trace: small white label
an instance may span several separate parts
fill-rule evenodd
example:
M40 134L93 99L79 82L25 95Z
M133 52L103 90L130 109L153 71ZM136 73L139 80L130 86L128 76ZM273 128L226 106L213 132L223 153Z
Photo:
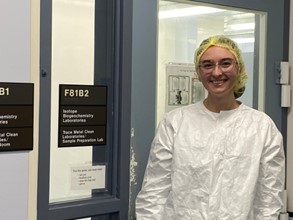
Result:
M83 190L100 189L104 189L106 186L105 178L106 174L106 166L104 165L95 165L97 166L93 166L73 167L71 169L71 190Z

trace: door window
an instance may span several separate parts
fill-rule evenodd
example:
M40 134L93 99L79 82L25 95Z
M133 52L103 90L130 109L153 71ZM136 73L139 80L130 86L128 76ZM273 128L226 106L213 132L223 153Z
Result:
M81 170L88 170L92 165L92 146L72 147L58 147L58 136L59 132L58 128L59 118L59 84L93 85L94 81L94 0L81 1L77 4L67 1L53 0L52 29L52 80L51 89L52 93L51 98L51 130L50 185L50 202L56 202L72 200L89 197L93 194L90 187L80 187L76 184L82 184L82 175L88 176L85 171L84 174L75 172ZM69 136L70 134L63 134ZM71 140L69 138L64 140Z
M258 68L264 66L264 56L260 56L261 60L256 59L255 54L264 53L265 40L264 36L259 36L260 29L265 27L265 23L266 17L265 13L255 12L193 2L183 2L165 1L161 0L159 3L158 22L159 26L158 30L158 46L157 101L157 122L160 121L165 112L169 111L179 106L190 104L204 98L206 94L202 85L198 80L195 71L193 60L195 51L198 47L201 41L213 35L225 35L237 42L242 52L248 76L248 81L245 92L239 100L249 106L263 110L264 96L264 69Z

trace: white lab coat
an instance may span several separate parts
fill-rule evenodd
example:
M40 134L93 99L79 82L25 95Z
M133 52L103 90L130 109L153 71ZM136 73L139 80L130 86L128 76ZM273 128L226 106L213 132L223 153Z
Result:
M241 104L237 109L215 113L208 111L202 101L195 104L174 110L168 113L165 118L161 121L152 144L151 150L142 188L137 197L136 204L137 220L277 220L282 204L280 194L284 186L284 156L282 136L272 120L264 113Z

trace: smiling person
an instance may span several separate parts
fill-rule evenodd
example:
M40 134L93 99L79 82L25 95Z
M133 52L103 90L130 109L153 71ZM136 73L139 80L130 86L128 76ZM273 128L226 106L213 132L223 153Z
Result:
M195 54L196 71L201 81L208 92L207 98L194 104L176 109L166 114L164 118L160 123L153 141L141 191L137 194L136 209L137 220L277 220L282 204L280 196L284 186L284 169L285 161L282 136L270 117L264 113L251 108L236 99L244 93L247 77L240 49L235 42L224 36L212 36L202 42Z

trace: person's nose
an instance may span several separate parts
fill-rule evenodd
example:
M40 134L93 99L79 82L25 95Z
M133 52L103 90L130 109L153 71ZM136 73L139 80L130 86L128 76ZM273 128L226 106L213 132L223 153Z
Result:
M214 68L213 73L212 71L213 76L218 76L222 75L222 71L220 65L217 64L219 63L216 63Z

